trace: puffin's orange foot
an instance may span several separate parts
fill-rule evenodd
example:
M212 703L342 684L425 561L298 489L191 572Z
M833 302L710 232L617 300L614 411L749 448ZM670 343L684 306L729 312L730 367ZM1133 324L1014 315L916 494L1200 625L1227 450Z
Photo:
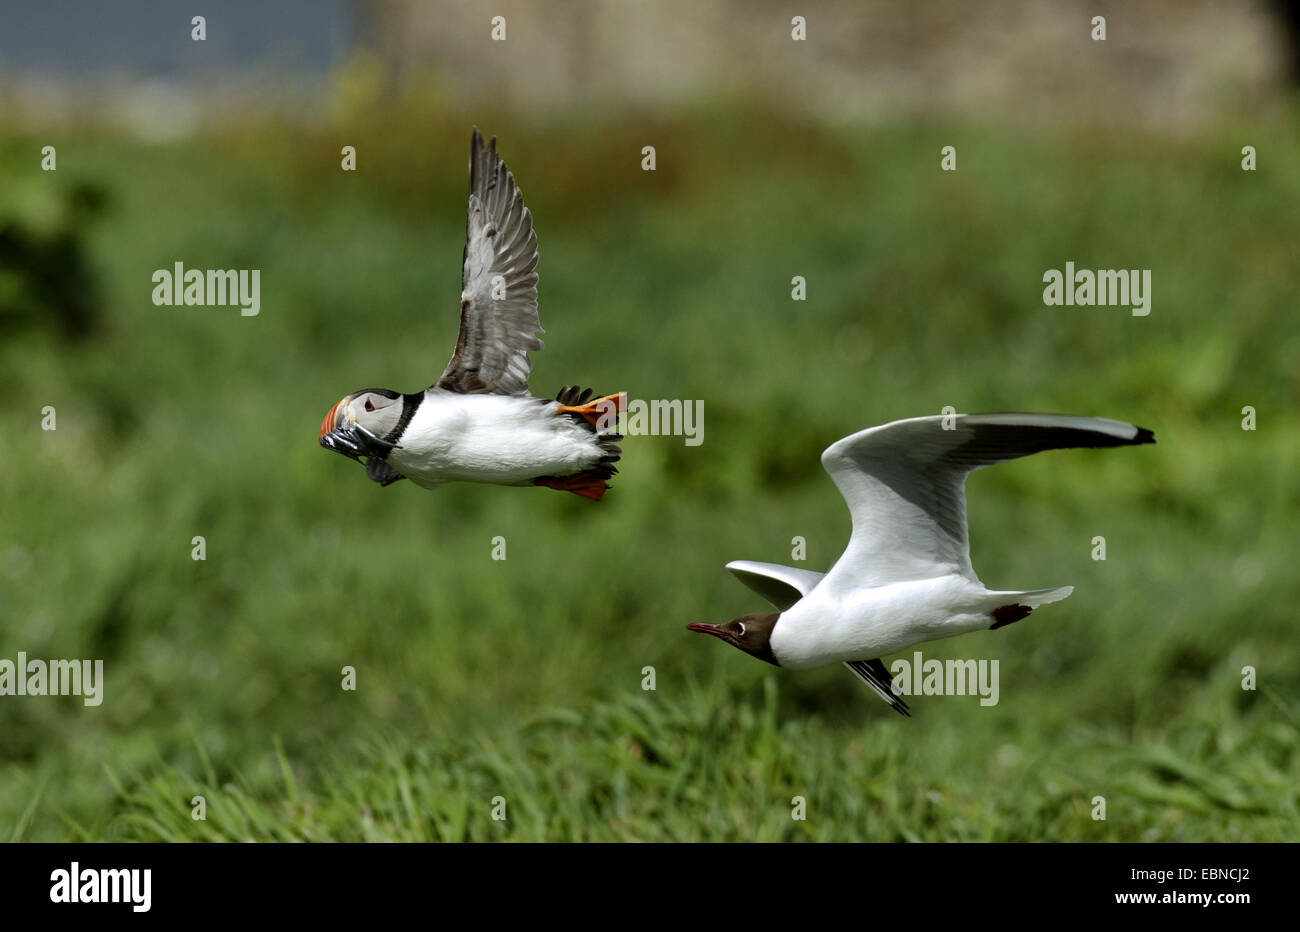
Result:
M1010 604L996 609L991 613L996 622L988 630L994 630L1023 619L1031 613L1032 607L1020 604Z
M557 405L556 414L573 414L581 417L595 429L599 430L613 427L616 416L626 409L626 392L616 394L596 399L581 405Z
M604 479L595 473L583 472L571 476L559 477L546 476L533 479L533 484L557 490L571 492L586 498L599 501L609 488Z

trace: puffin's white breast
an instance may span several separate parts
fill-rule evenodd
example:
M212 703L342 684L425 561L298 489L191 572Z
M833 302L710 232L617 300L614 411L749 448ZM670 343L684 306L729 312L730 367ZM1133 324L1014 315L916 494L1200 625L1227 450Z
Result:
M418 484L429 488L448 481L470 481L523 486L540 476L574 474L594 465L602 454L593 434L571 418L553 414L558 403L529 397L485 394L462 394L433 390L426 395L388 460L396 469Z

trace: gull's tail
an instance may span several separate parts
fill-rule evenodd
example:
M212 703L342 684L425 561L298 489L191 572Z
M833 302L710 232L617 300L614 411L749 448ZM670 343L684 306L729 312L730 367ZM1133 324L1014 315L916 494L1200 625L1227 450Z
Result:
M998 594L1012 596L1016 601L1032 608L1066 599L1073 591L1072 585L1062 587L1050 588Z
M1033 609L1045 604L1062 600L1073 592L1073 586L1061 587L1035 590L992 592L987 593L990 605L989 616L994 620L989 630L995 630L1023 619L1029 615Z

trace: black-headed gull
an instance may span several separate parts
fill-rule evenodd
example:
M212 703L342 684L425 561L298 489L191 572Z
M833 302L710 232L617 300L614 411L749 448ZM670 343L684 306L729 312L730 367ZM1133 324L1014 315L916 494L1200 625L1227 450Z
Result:
M566 386L553 401L534 397L528 393L529 352L543 349L537 302L537 241L530 214L512 174L496 153L495 138L487 146L476 128L472 133L466 246L464 251L460 327L454 354L438 381L425 390L405 395L388 389L364 389L345 396L326 414L318 434L321 446L365 463L368 477L385 486L405 477L427 489L449 482L466 481L515 486L541 485L599 501L620 457L619 436L606 430L626 404L624 394L591 399L591 391Z
M1070 586L1018 591L990 591L980 582L970 563L964 489L966 476L973 470L1045 450L1081 447L1109 447L1155 443L1152 432L1123 422L1094 417L1034 414L957 415L909 418L866 429L835 442L822 453L822 463L843 495L852 516L852 535L845 551L827 574L775 564L735 560L726 567L780 611L742 616L723 625L692 623L687 630L710 634L771 664L800 670L842 661L897 711L907 715L907 705L891 690L891 673L878 658L923 642L983 629L996 629L1024 618L1036 607L1066 598L1074 590Z

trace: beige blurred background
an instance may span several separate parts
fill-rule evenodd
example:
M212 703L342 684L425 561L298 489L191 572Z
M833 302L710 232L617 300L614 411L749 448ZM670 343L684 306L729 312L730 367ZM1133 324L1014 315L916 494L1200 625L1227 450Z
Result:
M45 121L91 112L159 136L180 135L204 120L219 120L233 108L268 107L308 120L338 116L413 92L438 95L462 109L494 104L531 112L669 112L701 100L762 98L768 105L825 121L871 121L918 115L982 114L1024 121L1188 129L1226 119L1256 120L1283 105L1281 93L1295 74L1296 3L1149 0L1143 3L1003 0L980 3L850 2L777 2L766 0L638 4L617 0L489 0L397 0L234 2L208 6L206 41L191 42L188 8L144 0L114 3L111 17L89 16L76 2L8 3L0 33L0 104L12 116ZM506 41L491 41L494 17L505 17ZM794 16L805 18L806 41L791 40ZM1092 40L1095 16L1105 16L1106 41Z

